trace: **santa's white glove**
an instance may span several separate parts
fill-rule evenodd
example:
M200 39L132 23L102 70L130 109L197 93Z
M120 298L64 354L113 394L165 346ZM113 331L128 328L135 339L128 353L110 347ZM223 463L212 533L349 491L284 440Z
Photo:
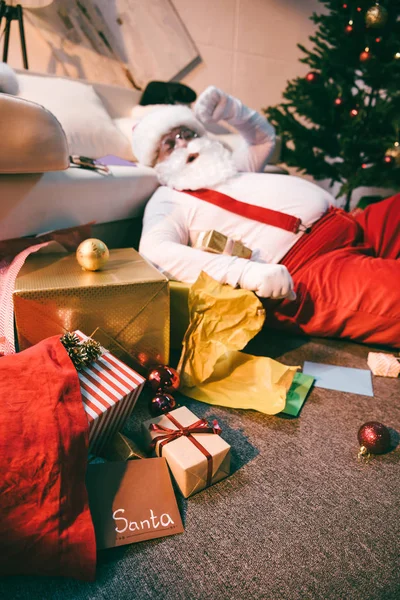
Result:
M258 263L249 261L240 277L239 284L241 288L253 291L260 297L264 298L296 300L296 295L293 289L293 281L286 267L281 265Z
M214 86L210 86L201 93L194 107L194 112L197 118L205 124L217 122L221 120L229 121L236 118L240 117L240 113L243 106L239 100L231 96Z
M238 171L261 172L273 153L275 146L275 130L268 120L256 111L246 106L238 99L226 93L214 86L209 86L199 97L194 107L195 116L206 125L223 121L235 128L243 138L243 144L236 147L233 153L235 165Z

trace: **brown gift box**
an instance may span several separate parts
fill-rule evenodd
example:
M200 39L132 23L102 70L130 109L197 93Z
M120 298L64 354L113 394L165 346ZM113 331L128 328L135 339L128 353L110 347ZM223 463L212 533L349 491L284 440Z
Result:
M174 478L184 497L188 497L204 489L207 483L208 460L201 450L192 443L185 434L160 447L160 443L156 444L155 451L156 455L165 457ZM196 433L192 435L212 457L212 467L211 484L216 483L229 475L230 465L230 446L219 435L212 433ZM149 419L142 424L142 431L145 444L150 448L153 439L164 433L150 430L150 425L154 424L175 430L179 429L165 415L155 418ZM199 420L197 416L185 407L181 407L168 413L183 427L188 427Z
M140 364L147 367L155 363L169 364L169 329L170 309L168 280L132 248L110 250L110 259L101 271L93 272L82 270L73 254L39 254L30 256L18 275L13 296L14 308L19 347L21 351L47 337L79 329L90 336L98 327L119 344Z

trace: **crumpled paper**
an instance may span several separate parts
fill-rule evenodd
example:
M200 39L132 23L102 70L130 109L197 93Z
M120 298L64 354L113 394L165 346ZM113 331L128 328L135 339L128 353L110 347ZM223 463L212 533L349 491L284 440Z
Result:
M203 271L197 280L191 287L189 294L190 323L183 340L183 348L178 368L181 378L181 390L183 394L206 403L238 409L252 409L268 414L276 414L285 408L286 396L298 367L289 367L267 357L258 357L239 352L262 328L265 318L265 311L260 301L253 292L220 284Z

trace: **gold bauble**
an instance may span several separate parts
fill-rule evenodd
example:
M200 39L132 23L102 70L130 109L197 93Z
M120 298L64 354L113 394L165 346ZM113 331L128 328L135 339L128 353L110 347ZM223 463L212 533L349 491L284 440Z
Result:
M99 270L105 266L109 258L109 251L105 243L98 239L94 238L88 238L79 245L76 251L76 257L79 264L84 270L93 271Z
M385 152L385 156L389 156L393 158L396 165L400 167L400 144L395 145L390 148Z
M387 10L383 7L378 4L368 9L365 16L365 20L367 28L378 28L383 27L386 23L388 16Z

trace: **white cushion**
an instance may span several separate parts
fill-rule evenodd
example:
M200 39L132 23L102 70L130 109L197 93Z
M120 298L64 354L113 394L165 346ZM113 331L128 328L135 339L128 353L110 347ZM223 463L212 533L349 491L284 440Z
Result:
M19 88L17 76L13 69L10 66L3 62L0 62L0 92L8 94L15 95L18 93Z
M19 96L42 105L54 114L61 124L65 132L68 141L70 154L76 154L94 158L99 158L106 155L114 155L129 160L133 160L131 145L129 141L118 129L109 115L92 85L72 80L55 77L47 77L25 74L18 74L19 89Z

